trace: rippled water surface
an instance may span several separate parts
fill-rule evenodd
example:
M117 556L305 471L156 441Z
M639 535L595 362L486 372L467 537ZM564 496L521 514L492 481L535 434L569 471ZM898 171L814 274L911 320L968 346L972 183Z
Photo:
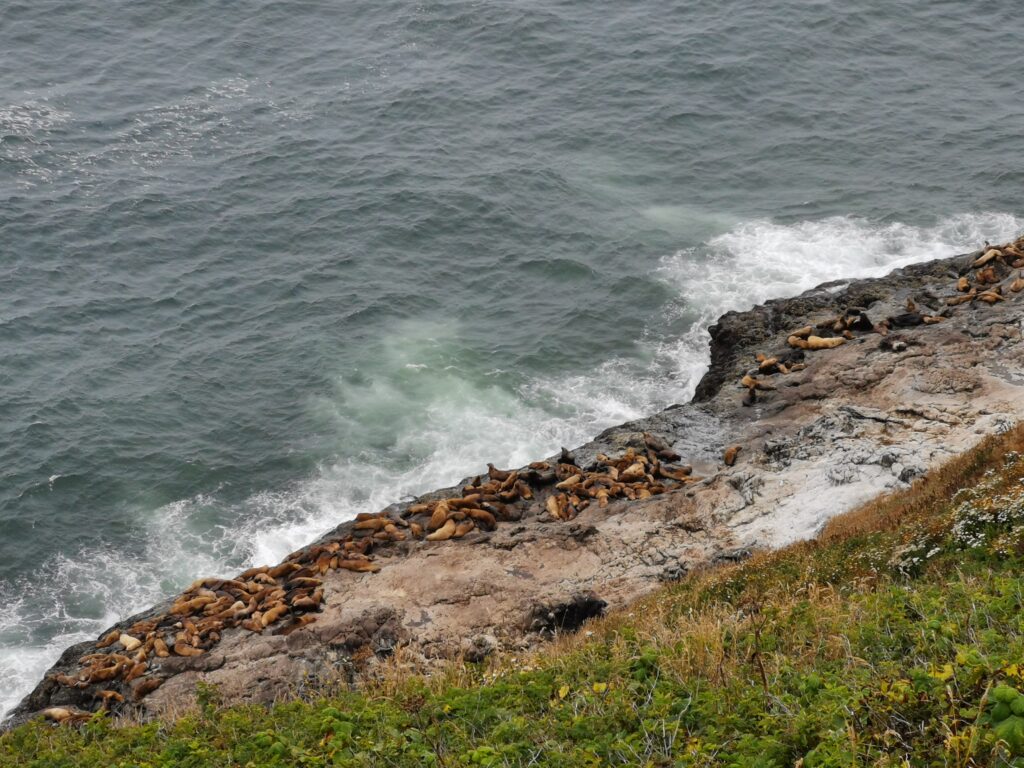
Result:
M571 2L249 2L145 4L8 0L0 5L0 606L0 711L14 705L62 649L196 578L274 559L352 514L458 479L491 461L512 465L578 442L604 427L688 398L706 362L704 327L720 313L843 276L882 274L893 266L961 250L1021 232L1022 66L998 41L1020 39L1024 23L1012 2L862 2L587 3Z

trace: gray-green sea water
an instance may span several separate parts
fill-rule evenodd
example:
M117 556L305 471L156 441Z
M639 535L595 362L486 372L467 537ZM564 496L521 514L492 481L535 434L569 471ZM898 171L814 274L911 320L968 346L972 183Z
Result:
M133 3L4 0L0 16L0 713L14 705L64 647L203 576L273 560L348 517L496 464L517 464L580 442L606 426L688 399L706 363L706 325L721 313L831 279L884 273L894 266L972 248L1023 231L1021 9L1010 2L489 2L297 1Z

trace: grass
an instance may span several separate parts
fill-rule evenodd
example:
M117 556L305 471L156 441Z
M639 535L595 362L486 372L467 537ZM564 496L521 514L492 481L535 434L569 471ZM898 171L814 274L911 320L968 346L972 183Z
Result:
M397 667L357 691L270 707L219 707L215 689L202 689L199 709L176 720L119 726L100 717L78 729L31 723L0 737L0 766L607 766L943 766L1024 765L1024 642L1024 428L988 440L914 485L833 520L817 540L754 556L743 563L698 573L525 658L453 667L429 679L405 675Z

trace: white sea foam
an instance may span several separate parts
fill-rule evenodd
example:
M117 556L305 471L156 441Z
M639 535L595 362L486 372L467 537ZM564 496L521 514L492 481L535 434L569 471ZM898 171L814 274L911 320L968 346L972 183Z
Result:
M42 139L45 134L68 121L70 117L70 112L48 103L46 99L33 99L21 103L0 107L0 137L9 136L31 139Z
M453 343L461 333L457 325L403 327L380 351L380 370L367 372L356 382L339 379L336 391L310 405L323 421L334 422L339 439L364 448L338 452L350 457L319 469L315 476L288 489L257 493L228 514L210 514L219 502L216 494L196 496L143 515L134 554L97 548L47 562L30 582L0 586L0 603L7 605L0 633L0 713L15 705L67 645L95 636L114 621L175 592L200 574L227 574L248 564L272 562L361 511L375 510L408 495L451 484L484 468L487 461L510 467L584 441L601 429L688 399L707 364L707 326L725 311L746 308L772 297L792 295L827 280L880 275L897 266L972 249L985 240L999 241L1024 232L1024 219L1000 213L955 216L935 226L877 225L851 217L785 225L764 221L745 223L709 240L706 245L663 258L657 276L677 289L678 299L663 310L668 319L685 319L688 331L669 339L653 326L639 343L642 356L608 360L584 373L528 382L515 393L461 376ZM221 526L210 520L231 520Z

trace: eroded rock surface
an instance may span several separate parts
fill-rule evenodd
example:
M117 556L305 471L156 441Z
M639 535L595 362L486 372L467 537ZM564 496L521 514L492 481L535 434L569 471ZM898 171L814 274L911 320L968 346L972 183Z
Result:
M590 504L571 520L553 519L541 501L524 505L518 520L501 521L493 531L478 530L458 540L431 542L415 538L374 552L378 573L330 570L323 574L323 606L313 622L285 634L231 627L203 655L152 659L146 674L162 683L133 704L131 685L119 683L72 687L56 682L56 675L76 675L80 657L96 650L94 642L71 647L13 715L16 722L47 706L66 705L94 711L102 704L98 691L114 689L145 714L165 712L193 699L198 681L217 685L224 702L271 701L311 687L349 683L401 647L403 659L426 670L439 659L480 660L497 651L518 651L630 601L702 564L741 557L754 548L780 545L813 534L831 517L888 490L904 486L930 468L1019 420L1024 409L1024 346L1021 342L1024 293L1007 289L992 305L973 300L949 307L958 277L970 274L980 252L901 269L884 278L826 284L798 296L723 316L711 330L711 366L690 403L608 430L571 453L580 468L592 464L598 455L645 449L644 432L666 441L702 479L645 499ZM755 355L792 357L791 333L802 326L825 327L852 308L860 308L874 326L892 317L887 334L861 328L836 349L803 352L804 369L772 375L759 375ZM749 393L739 382L750 373L772 388ZM122 622L120 629L167 611L169 603ZM734 444L742 447L734 466L723 465L723 451ZM462 484L426 496L426 500L459 495ZM352 529L348 522L321 539L327 542ZM1009 286L1013 276L1005 263L997 276ZM409 505L396 505L387 511L400 517Z

